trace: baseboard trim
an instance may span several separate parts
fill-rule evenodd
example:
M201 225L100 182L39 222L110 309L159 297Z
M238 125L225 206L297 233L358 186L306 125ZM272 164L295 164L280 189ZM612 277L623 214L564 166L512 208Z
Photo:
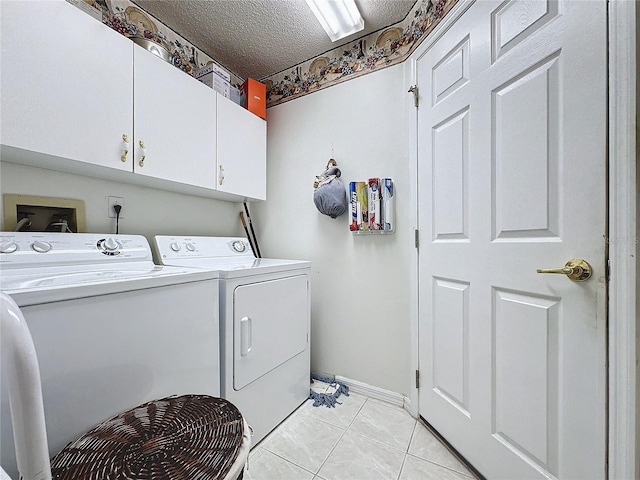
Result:
M413 413L411 399L408 397L403 395L403 407L412 417L417 418L419 417Z
M407 399L401 394L364 383L359 381L336 375L335 378L336 381L349 387L350 392L360 394L382 401L386 402L399 407L406 408L405 405Z

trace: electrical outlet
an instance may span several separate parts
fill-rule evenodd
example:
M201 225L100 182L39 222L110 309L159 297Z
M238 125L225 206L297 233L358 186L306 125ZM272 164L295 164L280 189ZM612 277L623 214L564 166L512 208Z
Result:
M114 209L114 205L120 205L122 208L119 217L121 220L123 218L124 210L124 205L123 198L121 197L110 196L107 198L108 208L108 218L116 218L116 213Z

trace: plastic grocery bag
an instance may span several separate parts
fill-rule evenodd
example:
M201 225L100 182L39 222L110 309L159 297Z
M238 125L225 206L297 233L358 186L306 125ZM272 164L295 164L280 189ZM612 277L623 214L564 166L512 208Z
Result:
M340 177L341 173L337 166L331 166L321 175L316 177L314 184L314 202L317 208L321 213L329 216L335 218L345 213L348 208L348 201L346 189ZM329 165L332 165L331 160Z

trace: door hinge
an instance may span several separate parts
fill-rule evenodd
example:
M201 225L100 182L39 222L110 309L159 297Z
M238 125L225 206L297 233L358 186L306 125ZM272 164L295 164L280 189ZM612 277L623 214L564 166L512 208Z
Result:
M409 93L413 93L414 99L414 104L416 108L418 107L419 103L419 94L417 85L414 85L410 87L408 91Z
M414 231L414 238L415 248L418 249L419 247L419 231L420 230L416 229Z
M419 381L419 370L416 370L415 373L415 388L418 389L419 389L420 386Z

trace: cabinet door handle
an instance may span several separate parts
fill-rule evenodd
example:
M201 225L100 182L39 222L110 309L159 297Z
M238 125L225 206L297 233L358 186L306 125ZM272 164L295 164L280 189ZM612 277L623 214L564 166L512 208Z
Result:
M222 185L224 181L225 178L224 173L224 169L222 165L220 165L219 168L219 185Z
M139 144L141 151L142 156L141 157L139 161L139 165L140 167L144 167L144 163L146 156L146 149L144 143L145 142L141 140L140 139Z
M122 135L122 139L124 146L123 153L122 153L120 158L122 162L126 162L129 148L129 143L128 136L125 134Z

